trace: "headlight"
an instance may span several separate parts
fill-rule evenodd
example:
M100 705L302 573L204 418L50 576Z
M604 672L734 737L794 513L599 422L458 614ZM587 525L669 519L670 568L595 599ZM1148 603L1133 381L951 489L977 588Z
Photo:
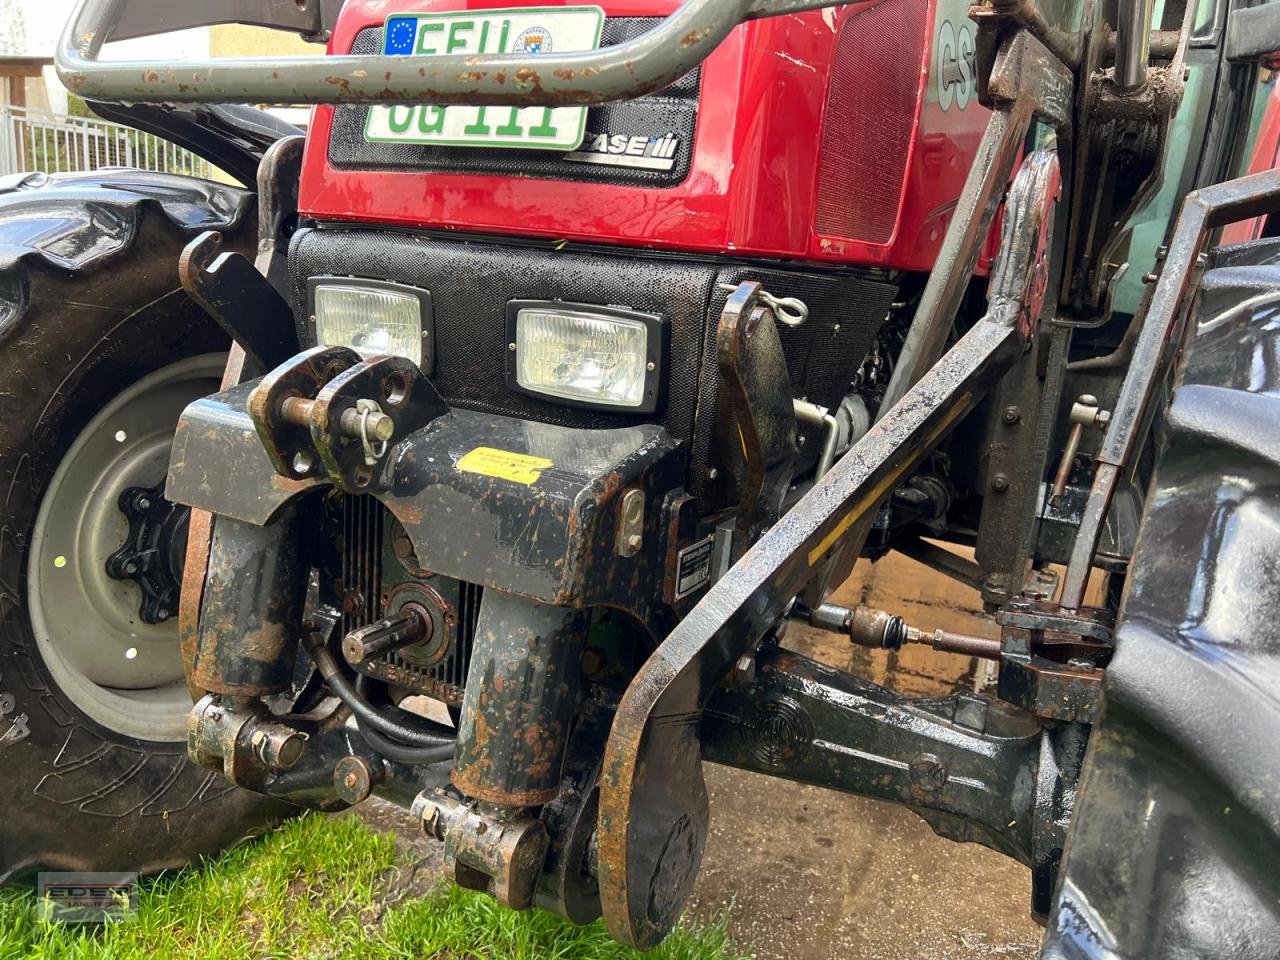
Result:
M664 323L661 317L617 308L554 302L514 301L508 305L508 383L514 389L580 406L622 408L635 412L651 412L657 409L661 384Z
M310 281L312 311L317 345L350 347L363 357L394 355L408 358L429 374L432 366L432 350L429 336L431 323L431 299L427 291L395 284L346 278L316 277Z

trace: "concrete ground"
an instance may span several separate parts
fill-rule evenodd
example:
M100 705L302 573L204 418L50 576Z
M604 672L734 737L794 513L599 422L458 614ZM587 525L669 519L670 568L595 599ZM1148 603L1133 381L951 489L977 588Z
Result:
M1041 928L1029 918L1029 871L1001 855L974 844L960 844L937 837L922 819L897 806L707 764L712 820L711 835L689 915L699 919L727 917L733 943L759 960L971 960L996 957L1034 959L1040 939ZM977 594L899 555L893 553L875 565L863 564L832 599L845 604L866 603L898 612L915 625L994 636L990 623L980 618ZM832 635L792 624L783 645L816 659L918 697L945 694L981 679L985 666L967 658L936 653L923 645L892 654L855 648ZM403 810L372 800L358 807L363 817L379 830L396 831L420 859L414 884L425 889L439 868L439 845L409 830Z

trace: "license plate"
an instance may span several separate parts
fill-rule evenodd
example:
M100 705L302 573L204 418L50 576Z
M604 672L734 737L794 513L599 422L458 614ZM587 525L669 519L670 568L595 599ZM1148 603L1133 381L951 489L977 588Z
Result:
M598 6L542 8L538 7L429 14L394 14L385 23L383 54L389 56L516 53L530 55L583 51L598 48L605 15ZM587 107L532 107L403 105L370 107L364 135L368 142L573 151L583 144Z

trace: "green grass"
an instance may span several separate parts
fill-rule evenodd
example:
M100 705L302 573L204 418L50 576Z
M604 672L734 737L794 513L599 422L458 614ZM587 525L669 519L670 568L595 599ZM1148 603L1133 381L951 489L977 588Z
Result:
M487 897L441 884L423 898L399 896L415 865L397 850L393 837L376 834L356 818L329 818L312 815L294 821L262 840L245 844L200 867L163 877L143 886L136 919L101 927L67 926L39 921L33 893L16 889L0 892L0 960L23 958L122 960L197 956L204 960L334 958L481 960L621 960L646 956L658 960L745 960L728 945L722 925L679 929L661 948L645 956L612 942L600 922L580 929L540 911L517 913L503 909Z

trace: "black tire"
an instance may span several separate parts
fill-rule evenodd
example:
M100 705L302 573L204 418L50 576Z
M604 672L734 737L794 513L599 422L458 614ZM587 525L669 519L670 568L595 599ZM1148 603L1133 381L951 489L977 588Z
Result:
M230 249L253 250L255 198L240 189L170 176L123 172L33 183L0 194L0 520L0 786L0 882L42 869L152 872L172 868L229 845L278 818L289 808L230 786L187 760L183 742L125 736L92 719L58 686L35 640L28 602L28 560L40 501L65 452L102 406L126 387L178 360L227 349L227 339L180 290L176 269L181 248L202 229L221 229Z
M1198 323L1167 416L1116 636L1116 654L1106 670L1104 713L1093 734L1045 942L1046 960L1092 957L1275 960L1280 941L1280 241L1266 240L1217 251L1204 277L1193 318Z

